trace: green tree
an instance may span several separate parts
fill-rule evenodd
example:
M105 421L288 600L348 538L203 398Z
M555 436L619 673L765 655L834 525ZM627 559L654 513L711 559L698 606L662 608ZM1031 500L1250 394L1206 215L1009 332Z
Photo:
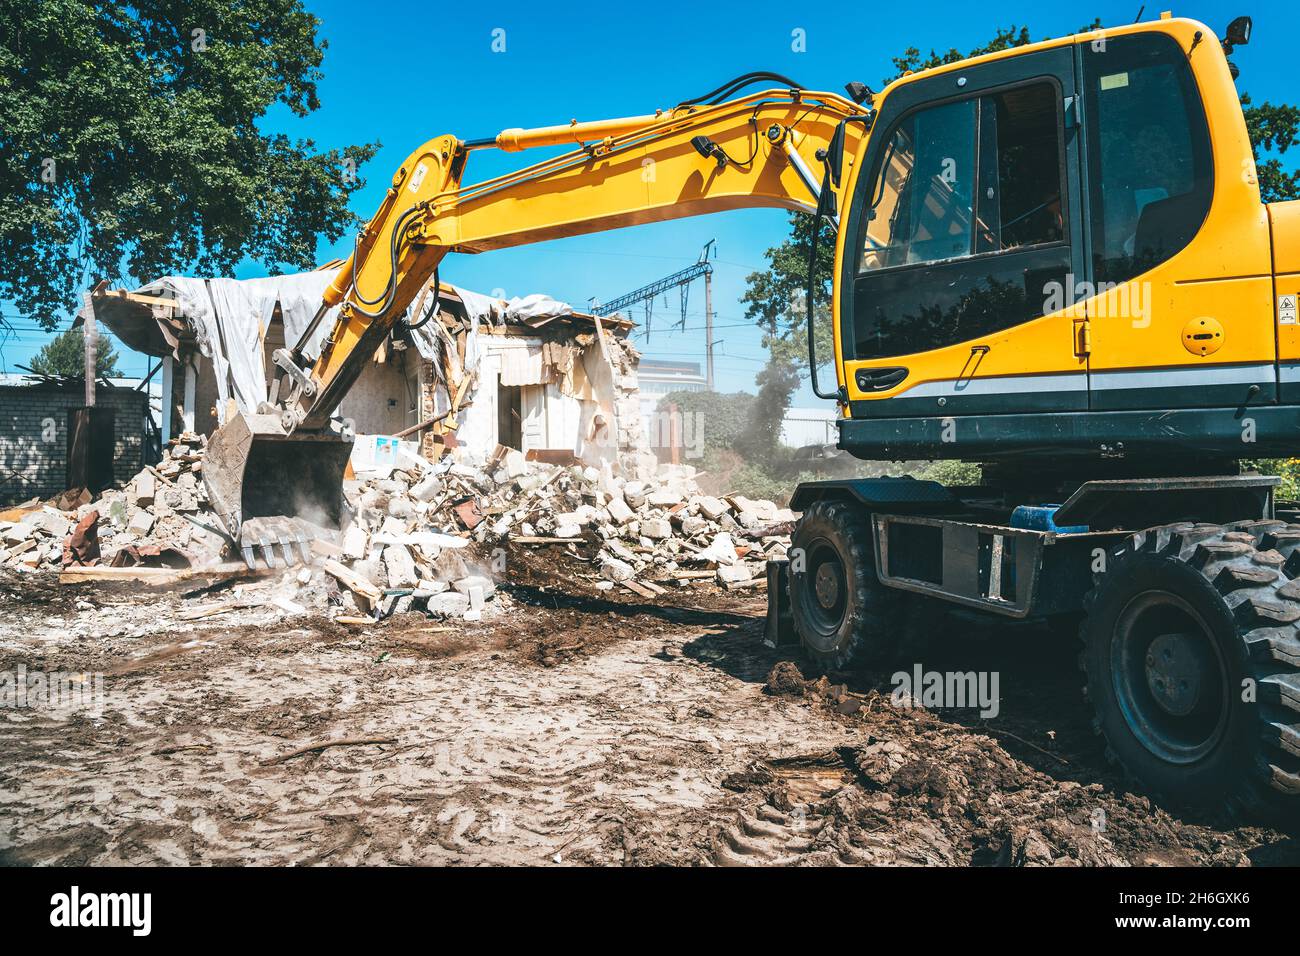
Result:
M741 298L747 318L755 321L764 332L763 344L778 365L807 369L807 272L814 217L803 213L792 213L790 217L791 236L778 246L770 248L764 254L768 267L766 271L751 273L746 280L746 289ZM833 224L823 216L815 267L818 283L814 291L814 310L817 354L824 359L832 354L829 305L836 237Z
M695 425L691 424L692 433L683 437L693 442L701 441L706 450L734 448L738 438L744 431L749 418L749 411L756 398L747 392L721 393L710 391L677 391L666 394L656 406L656 414L666 414L669 408L675 405L682 416L693 423L698 422L703 434L694 434Z
M938 54L932 48L928 56L923 57L918 48L910 47L900 56L890 58L897 71L894 77L885 78L885 85L908 72L917 72L965 59L1026 45L1032 43L1028 28L1013 25L1004 29L997 29L992 39L964 54L952 47L945 54ZM1084 32L1097 28L1101 25L1099 20L1075 32Z
M799 383L800 371L808 369L807 334L809 312L807 275L814 216L795 212L791 216L791 238L764 253L769 269L749 274L741 300L745 305L746 317L756 321L764 331L763 346L769 350L769 360L757 377L760 392L750 407L746 426L737 439L736 449L753 464L773 469L783 464L780 440L781 423ZM818 241L812 309L817 353L823 360L832 354L829 300L835 248L835 231L829 219L823 217L821 234Z
M1277 105L1267 102L1255 107L1249 95L1243 92L1240 97L1256 162L1261 192L1264 202L1275 202L1300 198L1300 170L1285 171L1281 157L1295 144L1300 133L1300 107L1285 104ZM1264 154L1275 154L1263 159Z
M75 328L61 333L44 345L30 363L29 369L38 374L61 377L82 378L85 374L85 340L82 328ZM106 336L100 335L97 341L96 368L98 377L117 377L121 374L117 367L118 356Z
M314 267L319 237L336 241L354 222L347 196L364 184L355 171L376 152L377 143L320 151L313 142L259 129L273 105L302 117L319 107L316 88L325 45L316 35L319 20L305 11L300 0L99 0L43 0L0 4L0 299L11 299L51 330L93 277L114 281L190 271L228 275L241 260L252 259L272 269Z

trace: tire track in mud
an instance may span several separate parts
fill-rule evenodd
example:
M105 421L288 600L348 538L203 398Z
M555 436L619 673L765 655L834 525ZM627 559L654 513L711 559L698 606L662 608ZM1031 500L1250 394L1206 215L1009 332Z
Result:
M403 645L400 632L384 626L362 635L270 623L207 631L176 627L164 607L88 616L79 631L34 614L10 620L0 639L8 659L141 660L184 639L195 647L112 678L104 714L0 713L0 861L12 863L167 864L659 864L724 865L1239 863L1299 862L1295 841L1270 832L1185 822L1092 776L1094 767L1071 750L1068 774L1056 760L1013 755L961 715L900 714L882 702L878 675L855 678L851 693L828 682L788 681L777 695L763 686L777 655L759 645L762 606L756 601L744 617L731 598L709 626L707 611L665 608L654 626L567 603L562 611L518 610L512 627L548 629L567 645L600 628L600 638L554 666L540 667L531 653L502 651L500 642L457 656L434 656ZM1027 740L1061 729L1058 690L1033 676L1034 707L1013 696L1007 726ZM267 766L261 763L314 741L390 737L394 743L328 749Z
M624 834L699 814L707 820L738 797L718 785L724 774L750 761L816 744L829 747L845 733L833 724L809 727L806 708L761 694L761 664L744 663L756 624L719 628L719 643L693 655L682 651L701 631L688 625L650 641L622 640L553 668L486 652L432 661L394 651L378 665L363 641L304 642L299 634L206 642L201 651L157 661L114 679L102 717L42 715L0 724L0 858L21 863L442 863L625 862ZM265 767L261 762L315 739L394 737L394 744L331 749ZM748 680L715 666L735 655ZM688 850L682 862L702 862L705 856ZM149 646L132 646L132 657L147 656Z

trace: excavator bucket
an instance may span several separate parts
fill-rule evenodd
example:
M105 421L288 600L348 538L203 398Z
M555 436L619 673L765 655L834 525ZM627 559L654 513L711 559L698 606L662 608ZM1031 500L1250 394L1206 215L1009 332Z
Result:
M335 433L285 432L277 415L241 414L230 419L211 436L206 450L202 473L210 501L248 566L254 567L259 556L271 567L311 560L310 540L315 537L336 537L347 513L343 495L343 476L354 442Z

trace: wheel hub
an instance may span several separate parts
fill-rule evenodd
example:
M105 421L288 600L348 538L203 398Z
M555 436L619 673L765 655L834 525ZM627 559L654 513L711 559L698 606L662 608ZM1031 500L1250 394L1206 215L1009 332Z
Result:
M1198 650L1193 636L1185 633L1172 633L1156 636L1147 650L1145 669L1147 684L1155 703L1167 713L1176 717L1185 717L1193 713L1200 701L1205 677L1205 662Z
M1110 665L1116 702L1131 733L1150 753L1172 764L1190 764L1204 757L1221 743L1226 732L1230 710L1230 692L1225 664L1211 629L1200 613L1184 597L1162 589L1153 589L1134 596L1119 615L1111 642Z
M824 609L829 610L835 608L839 600L840 592L840 581L836 566L829 561L820 565L817 569L814 581L814 589L818 602Z

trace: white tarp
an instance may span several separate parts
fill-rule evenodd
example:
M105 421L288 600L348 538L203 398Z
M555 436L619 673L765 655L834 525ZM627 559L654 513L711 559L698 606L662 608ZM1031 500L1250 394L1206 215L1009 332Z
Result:
M571 305L541 294L532 294L521 298L513 298L505 305L505 316L507 320L525 322L530 319L557 317L573 314Z
M336 269L241 280L225 278L204 279L166 275L136 290L140 293L168 292L178 300L181 311L193 324L201 353L212 361L220 400L217 405L219 422L224 423L226 400L234 398L240 410L252 412L268 397L268 371L265 367L262 343L278 302L284 324L286 341L291 349L298 341L318 309L325 290L336 274ZM492 324L572 314L572 306L539 294L506 301L443 283L460 296L472 323L466 346L465 373L475 370L481 355L478 338L480 322ZM447 333L435 319L410 333L421 357L437 363ZM307 360L314 360L337 319L337 307L326 314L304 350Z
M218 418L223 424L227 399L234 398L240 410L253 411L267 399L268 376L261 344L278 302L284 323L286 343L296 344L318 309L325 289L333 278L334 271L319 271L244 280L225 278L203 279L167 275L139 289L139 293L169 292L179 301L180 309L194 327L200 351L212 361L220 401L217 406ZM307 358L315 358L338 313L334 308L323 318L306 349Z

